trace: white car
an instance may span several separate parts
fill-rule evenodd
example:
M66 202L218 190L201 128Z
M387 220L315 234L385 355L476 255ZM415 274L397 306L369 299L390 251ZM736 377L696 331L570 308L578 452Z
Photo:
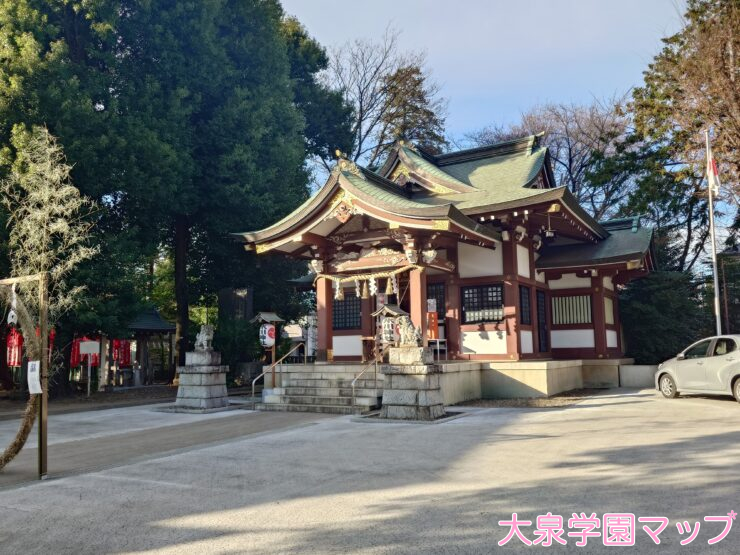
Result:
M740 403L740 335L723 335L703 339L691 345L675 357L660 364L655 374L655 387L667 398L674 398L679 394L704 394L733 395Z

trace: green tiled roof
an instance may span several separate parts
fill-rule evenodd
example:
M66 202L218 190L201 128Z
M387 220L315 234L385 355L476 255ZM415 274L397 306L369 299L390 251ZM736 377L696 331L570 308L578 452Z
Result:
M522 206L552 202L562 202L601 238L609 234L583 210L565 187L553 187L547 149L539 145L538 135L492 145L438 156L398 143L379 173L346 162L338 164L342 171L335 171L321 190L289 215L266 229L255 232L239 234L246 242L256 242L283 235L323 206L340 187L365 202L398 215L424 219L449 218L451 206L458 211L459 216L469 220L465 225L476 225L469 217L487 211L510 209ZM423 182L421 191L402 186L387 179L398 163L405 164L413 179ZM531 186L544 170L549 188L536 188Z
M444 167L444 171L475 188L472 192L443 196L454 201L457 207L464 211L488 205L526 199L542 193L542 189L525 187L534 180L542 169L546 154L546 148L541 148L531 154L519 153L510 154L490 159L482 159L469 161Z
M425 159L424 157L405 146L401 146L400 149L405 157L411 164L416 169L442 182L464 189L470 186L470 183L464 183L452 175L440 169L434 164Z
M404 194L401 188L397 185L365 169L364 174L364 178L359 177L349 172L343 172L342 174L356 189L378 201L386 205L392 205L400 208L427 209L433 206L451 205L451 201L429 196L421 195L410 198Z
M540 269L579 266L594 264L603 264L637 259L641 259L650 249L653 232L652 228L617 226L610 229L608 221L601 224L611 233L607 238L595 244L580 244L546 248L536 263L536 267Z

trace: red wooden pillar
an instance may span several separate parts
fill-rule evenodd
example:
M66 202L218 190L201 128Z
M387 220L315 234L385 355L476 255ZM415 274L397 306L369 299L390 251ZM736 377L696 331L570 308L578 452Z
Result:
M593 292L592 297L592 307L595 351L597 358L607 358L606 335L606 330L605 307L603 281L602 277L597 275L591 278L591 283Z
M327 361L333 358L332 322L333 296L333 288L331 280L323 277L318 279L316 287L317 291L317 361Z
M506 329L507 353L510 359L517 361L520 357L519 326L519 298L517 264L517 255L516 242L512 238L501 243L504 275L504 314Z
M420 331L422 338L423 346L428 346L427 331L427 323L426 319L427 305L426 293L427 285L426 273L422 270L416 269L411 271L409 275L410 283L410 314L413 325Z
M457 358L461 351L460 338L460 287L455 279L449 278L446 282L446 297L448 306L446 313L445 327L448 355L451 358Z

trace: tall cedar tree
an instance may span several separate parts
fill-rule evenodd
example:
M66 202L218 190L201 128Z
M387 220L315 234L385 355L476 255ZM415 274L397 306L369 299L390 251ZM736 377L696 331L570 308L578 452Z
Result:
M188 278L191 248L195 240L204 240L213 248L233 256L210 258L221 266L213 269L227 274L238 269L238 249L225 247L228 232L262 227L284 215L287 209L300 203L308 195L304 169L304 120L295 104L286 45L280 34L282 12L278 1L210 0L191 2L156 0L145 3L125 1L118 26L120 67L117 89L122 103L126 108L126 123L132 142L129 146L129 164L143 177L136 188L128 192L143 204L147 217L159 221L173 248L179 363L183 364L187 346L190 300Z
M64 146L73 181L84 195L97 201L99 210L91 242L102 246L99 253L69 276L70 284L87 286L87 302L64 314L57 330L57 344L66 345L74 332L100 331L112 335L127 332L127 324L139 308L135 291L138 279L136 270L142 259L157 246L155 219L132 221L126 215L130 213L140 214L142 207L127 194L131 183L137 184L141 176L129 165L125 149L131 142L119 120L122 112L113 79L117 62L115 26L119 11L119 3L109 0L50 2L35 0L0 0L0 142L3 146L3 165L6 172L14 157L10 131L16 126L46 125Z

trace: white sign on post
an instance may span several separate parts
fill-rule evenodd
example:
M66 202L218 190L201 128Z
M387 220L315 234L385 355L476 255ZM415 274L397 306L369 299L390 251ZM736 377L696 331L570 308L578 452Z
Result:
M42 390L40 380L40 361L29 361L28 364L27 376L29 392L31 394L41 394Z
M80 354L84 355L85 354L91 355L94 354L98 354L100 350L100 343L96 341L81 341L80 344Z

